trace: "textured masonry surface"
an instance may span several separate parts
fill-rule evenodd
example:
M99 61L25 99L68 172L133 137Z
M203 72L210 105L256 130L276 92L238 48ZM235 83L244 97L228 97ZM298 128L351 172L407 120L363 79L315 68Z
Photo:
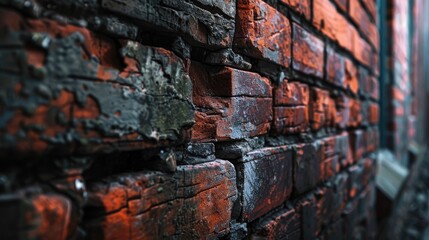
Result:
M374 210L375 192L374 177L375 169L374 153L378 148L378 68L378 37L374 0L224 0L160 0L142 1L109 0L95 1L0 0L0 154L0 214L14 217L0 223L0 233L8 238L43 239L261 239L375 239Z

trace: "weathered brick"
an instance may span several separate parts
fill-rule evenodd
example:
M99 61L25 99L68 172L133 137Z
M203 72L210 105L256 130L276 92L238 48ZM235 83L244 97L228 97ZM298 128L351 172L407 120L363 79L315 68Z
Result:
M0 230L3 239L30 239L35 238L51 240L58 239L63 240L72 238L75 233L79 219L77 213L79 210L75 207L70 199L62 195L51 193L41 193L41 189L35 186L31 186L25 189L20 189L13 193L3 194L0 200L0 210L3 217L6 217L1 222Z
M371 127L366 130L365 133L366 151L368 152L372 152L379 148L379 132L377 127Z
M338 54L335 50L330 47L327 47L327 53L326 72L327 76L326 77L327 80L335 85L340 87L344 87L345 81L345 72L346 68L345 64L345 59L342 55Z
M239 173L238 177L242 179L242 193L243 200L242 207L243 205L242 215L243 219L251 221L261 216L281 204L288 199L292 191L292 151L289 146L266 148L255 150L246 154L243 158L244 163L240 164L238 168Z
M372 0L362 0L364 4L364 5L368 11L373 20L377 19L377 14L376 1Z
M295 209L296 213L300 215L301 223L301 239L306 240L315 239L317 232L317 211L316 198L312 195L314 194L310 194L298 200L297 204Z
M301 14L308 20L310 20L311 10L310 0L280 0L280 2L284 3L292 9Z
M274 93L274 106L304 106L308 105L309 99L309 90L308 85L297 82L289 82L284 80L279 87L275 88Z
M358 127L362 121L361 105L360 101L352 98L349 98L348 104L349 104L348 108L349 108L349 119L347 126L350 127Z
M336 3L340 8L342 10L346 12L347 12L348 0L334 0Z
M307 130L308 124L308 108L305 106L300 106L286 107L281 106L277 107L274 107L273 115L274 119L274 131L279 134L296 133L303 132Z
M349 9L351 9L349 13L353 21L357 24L360 29L367 37L371 37L369 30L371 26L371 22L368 15L365 10L362 6L359 0L349 0L350 5Z
M275 132L283 134L288 133L295 133L302 132L306 130L308 126L308 112L309 90L307 85L302 83L294 82L289 82L284 80L279 87L274 90L274 128Z
M261 0L237 0L237 9L236 28L234 40L234 49L239 53L255 58L275 63L288 68L290 64L291 48L291 29L289 20L275 9L266 4Z
M379 83L377 79L377 78L372 76L368 78L368 81L366 85L366 90L369 96L374 100L379 100Z
M300 194L305 192L315 187L320 180L320 165L322 154L320 147L318 143L311 144L301 144L295 145L294 158L294 170L293 174L294 184L294 194Z
M374 125L378 123L379 119L379 107L377 103L372 103L372 102L368 104L369 111L368 109L369 115L369 123Z
M357 31L353 31L352 38L353 36L353 49L351 50L355 58L361 63L369 67L372 67L372 51L371 47L368 42L361 37Z
M256 232L252 235L252 239L260 239L258 238L265 239L284 239L299 240L301 233L301 226L300 215L296 213L294 209L287 209L273 215L256 227Z
M293 25L293 44L292 48L293 54L293 68L306 74L312 75L321 78L323 77L324 55L324 45L323 41L318 38L295 23Z
M349 98L343 94L337 96L332 100L335 101L335 111L336 109L335 116L335 121L336 127L342 129L346 128L347 124L349 120L350 109L349 108Z
M269 128L272 115L272 93L270 84L268 79L262 77L257 74L240 70L228 68L210 68L193 61L190 68L190 75L194 85L193 96L193 102L197 106L196 123L192 129L192 139L196 141L224 140L231 139L238 139L255 136L266 133Z
M346 75L345 81L345 85L346 89L350 91L354 94L357 94L358 92L359 86L358 73L356 67L350 59L346 59L345 66L345 77Z
M145 236L149 238L176 237L213 237L222 235L228 232L233 203L237 197L235 175L235 170L232 164L226 161L217 160L213 162L194 165L187 165L179 166L176 173L172 175L158 172L143 172L119 175L106 181L89 184L89 199L88 207L92 208L93 214L83 222L89 238L96 239L102 238L109 239L125 238L130 239L136 239ZM107 214L103 211L106 207L110 208L112 184L122 185L127 192L132 192L133 196L126 195L126 206L115 206L116 210Z
M363 130L355 130L350 132L349 133L349 144L352 154L354 162L355 162L361 159L361 158L365 152L365 138Z
M160 30L182 35L190 41L196 44L214 48L227 47L232 45L234 30L234 19L236 10L235 8L236 0L208 2L204 0L195 0L182 2L174 1L162 1L141 2L137 0L118 0L103 0L101 4L102 8L125 16L133 18L143 23L151 29ZM217 14L212 13L213 9Z
M191 81L185 71L182 60L172 53L164 49L144 46L136 42L126 41L116 46L112 40L91 32L84 28L68 25L62 25L50 20L31 20L21 19L24 23L22 29L14 29L10 26L9 37L22 47L16 50L17 54L12 57L21 62L19 76L11 72L1 72L2 78L7 79L3 86L2 91L16 94L3 94L9 96L2 103L2 108L9 109L1 114L7 114L8 118L0 127L2 131L2 150L18 151L22 154L42 154L48 152L63 155L71 153L87 153L119 150L142 149L186 139L185 131L192 125L194 112L191 100ZM23 35L40 36L46 44L37 43L37 37L24 38ZM122 67L120 61L126 63ZM27 48L36 50L26 51Z
M336 9L335 5L331 1L327 0L313 0L313 24L331 39L339 43L340 46L352 52L353 47L351 39L353 38L353 31L357 31L353 27Z
M310 88L310 100L309 107L310 115L309 113L310 121L310 125L313 130L318 130L324 127L330 127L335 126L336 116L335 104L329 96L329 92L321 89L315 88Z

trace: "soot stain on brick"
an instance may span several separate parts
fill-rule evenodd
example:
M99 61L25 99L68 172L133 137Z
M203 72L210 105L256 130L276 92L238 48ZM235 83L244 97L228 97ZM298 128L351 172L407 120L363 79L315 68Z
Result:
M15 61L20 68L1 73L3 79L0 100L2 111L0 115L0 124L2 143L1 149L14 149L33 152L44 152L49 148L74 148L76 143L84 153L94 144L108 143L114 147L127 148L126 143L121 145L119 141L178 141L182 139L183 130L193 125L194 106L191 101L192 84L180 59L166 50L147 47L131 41L124 41L120 50L121 58L133 58L138 66L137 72L120 72L119 70L102 66L99 59L90 53L83 34L75 32L66 37L56 38L44 33L9 32L6 39L15 41L18 46L30 46L42 52L44 56L38 66L30 63L30 53L20 47L3 54L2 66ZM145 147L142 143L138 148Z

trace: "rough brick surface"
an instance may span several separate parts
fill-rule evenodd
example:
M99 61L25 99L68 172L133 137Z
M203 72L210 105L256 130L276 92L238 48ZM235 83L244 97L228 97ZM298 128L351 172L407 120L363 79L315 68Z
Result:
M158 172L145 172L120 175L99 183L94 183L89 186L89 203L93 217L84 221L84 225L91 239L112 239L125 238L137 239L143 236L150 238L189 237L206 237L221 235L228 231L232 205L237 196L235 185L235 170L231 163L224 161L217 160L213 162L200 164L192 166L188 165L180 166L175 174L171 175Z
M242 207L243 219L252 220L263 215L289 198L292 191L292 151L289 146L280 146L282 147L264 148L247 153L243 158L244 163L240 164L238 169L242 169L242 190L243 198ZM237 176L240 180L240 175Z
M374 0L156 0L44 1L0 0L0 76L2 80L0 91L0 155L5 156L0 163L0 236L12 239L346 239L374 239L375 153L379 147L379 121L379 91L378 75L394 77L386 91L395 101L388 107L393 117L389 126L393 129L388 144L405 151L409 143L400 143L404 135L411 138L416 131L405 129L419 119L415 98L416 86L409 84L408 50L397 45L409 46L405 27L408 5L397 0L390 15L389 31L393 34L388 66L394 74L380 73L377 68L379 43Z
M279 12L261 0L238 0L237 5L237 14L235 35L234 42L234 50L250 57L264 60L278 64L285 67L289 67L291 56L291 25L288 19Z
M318 38L307 31L297 24L293 24L293 47L292 45L293 53L293 68L306 74L313 75L317 77L323 77L323 73L324 59L323 57L324 53L324 43Z

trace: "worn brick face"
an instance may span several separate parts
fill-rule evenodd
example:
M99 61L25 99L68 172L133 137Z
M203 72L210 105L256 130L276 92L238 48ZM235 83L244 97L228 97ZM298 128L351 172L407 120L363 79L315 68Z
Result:
M281 147L265 148L247 153L243 158L244 163L240 164L239 170L241 169L243 203L242 201L243 211L243 219L251 221L263 215L289 198L292 191L292 177L293 153L289 146L279 146ZM240 173L238 177L240 178Z
M198 111L195 125L192 129L192 139L197 141L237 139L254 136L266 133L268 131L272 114L271 86L268 80L254 73L229 68L225 69L207 69L199 63L193 62L190 68L190 75L194 85L193 99ZM225 83L220 86L219 82Z
M93 217L86 220L84 224L90 238L97 239L104 237L106 239L129 238L134 239L143 236L154 238L180 236L185 238L193 236L214 236L228 230L233 202L237 197L235 186L235 171L233 165L229 162L217 160L213 162L200 164L192 166L186 165L178 167L177 172L173 175L157 172L145 172L122 175L108 181L90 184L90 199L89 204L95 213L97 209L110 209L106 216L102 218ZM113 202L113 197L123 202ZM119 191L126 193L118 195Z
M324 43L317 37L313 35L304 29L300 26L294 23L293 26L293 68L306 74L313 75L317 77L323 77L324 49Z
M251 57L264 60L278 64L285 67L289 67L291 51L291 25L288 19L276 10L261 0L253 0L249 1L245 0L237 0L237 10L236 29L234 41L234 49L238 52Z
M285 4L294 10L303 15L308 20L310 20L311 9L310 0L279 0L284 4Z

